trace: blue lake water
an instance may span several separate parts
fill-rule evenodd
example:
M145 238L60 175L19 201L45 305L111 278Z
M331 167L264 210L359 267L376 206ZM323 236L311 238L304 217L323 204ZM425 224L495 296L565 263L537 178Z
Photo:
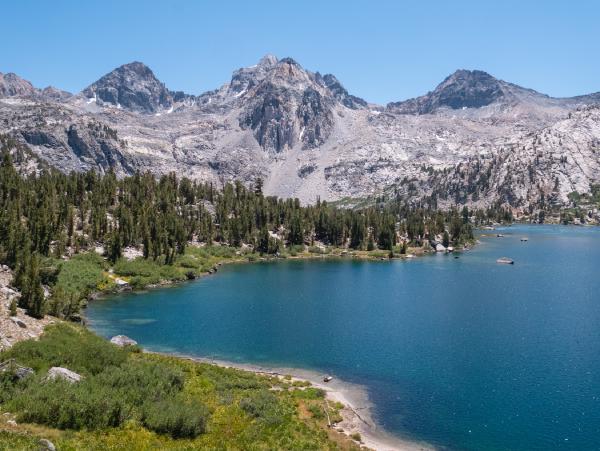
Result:
M121 295L91 303L86 313L94 330L104 336L126 334L148 349L272 366L300 367L331 373L347 381L365 385L374 404L375 420L390 432L449 449L488 450L600 450L600 229L553 226L515 226L502 229L505 238L483 237L479 246L456 259L451 255L438 255L404 261L364 262L345 260L321 261L288 261L224 266L217 275L175 287L138 294ZM495 260L503 255L515 259L515 265L498 265ZM530 239L522 244L522 235Z

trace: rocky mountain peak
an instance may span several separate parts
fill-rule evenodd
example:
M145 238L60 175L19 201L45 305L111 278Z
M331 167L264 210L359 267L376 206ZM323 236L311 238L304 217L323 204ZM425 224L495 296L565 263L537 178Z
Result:
M230 93L237 97L242 95L252 88L258 85L261 81L265 79L269 71L278 63L278 59L274 55L268 54L259 60L258 64L248 67L244 67L237 70L233 73L229 86Z
M304 148L314 148L324 143L328 137L333 126L333 109L336 99L321 80L321 76L305 70L300 64L291 58L278 59L269 55L261 60L258 65L236 71L228 88L235 93L235 97L244 99L239 119L240 127L252 130L257 141L262 148L268 151L280 152L295 147L298 143Z
M156 77L150 68L138 61L120 66L83 90L83 94L89 98L95 98L98 103L105 103L139 112L152 113L172 106L173 100L171 92Z
M411 114L429 114L443 108L455 109L470 108L478 108L489 105L505 96L503 88L504 83L484 71L476 70L466 70L462 69L456 71L445 79L431 92L423 96L405 101L388 104L388 108L396 112Z
M304 69L301 65L292 58L287 57L278 61L277 64L272 67L268 74L270 81L277 84L292 85L304 85L303 87L308 85L312 82L310 73Z
M0 73L0 98L17 96L22 97L31 97L36 95L37 91L30 82L20 77L14 73L5 73L7 74Z
M278 61L277 57L271 54L267 54L261 58L258 63L258 66L265 67L270 67L275 65Z
M435 90L434 94L438 99L439 106L447 106L453 109L457 109L465 107L469 108L473 107L476 108L488 105L503 96L501 82L486 72L478 70L457 70L443 81Z

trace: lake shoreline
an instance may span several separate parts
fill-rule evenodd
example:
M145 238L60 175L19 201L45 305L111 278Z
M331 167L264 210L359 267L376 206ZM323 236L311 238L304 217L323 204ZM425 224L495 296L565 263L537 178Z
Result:
M165 352L159 352L143 350L148 353L164 355L225 368L231 368L249 372L260 375L280 377L291 377L291 381L306 381L316 388L322 389L326 395L326 399L332 402L339 402L345 406L340 412L343 419L340 423L331 426L334 430L349 437L353 434L360 433L362 446L379 451L427 451L435 449L428 444L404 439L388 432L376 424L372 415L373 404L369 398L366 388L360 385L347 382L335 377L329 382L323 382L324 375L316 371L298 368L262 366L249 363L240 363L216 359Z
M383 261L404 261L439 254L434 249L413 248L412 253L396 254L392 257L367 253L372 251L354 251L343 248L334 248L333 252L318 254L307 252L298 255L274 256L265 256L254 259L243 258L223 259L216 263L213 268L209 271L198 274L192 279L185 280L173 279L162 280L158 283L150 284L140 287L123 286L91 291L88 301L100 300L108 296L130 293L138 294L157 289L176 287L186 283L193 282L206 277L217 274L218 268L225 265L244 264L271 263L289 261L309 261L318 260L374 262ZM475 239L470 242L466 243L459 249L444 252L458 254L470 251L480 243L479 239Z

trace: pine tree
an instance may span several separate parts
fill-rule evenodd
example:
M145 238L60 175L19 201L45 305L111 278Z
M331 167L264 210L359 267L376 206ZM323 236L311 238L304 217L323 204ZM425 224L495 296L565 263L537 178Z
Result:
M9 316L13 316L13 317L17 315L17 302L15 297L13 297L10 303L9 312Z
M24 285L21 290L21 296L20 301L21 307L27 309L27 313L31 316L37 318L43 318L45 311L45 298L44 291L41 285L40 270L40 259L37 254L33 254L29 260L29 264L24 282Z
M443 246L447 248L448 247L450 243L450 239L449 235L447 231L444 231L443 235L443 239L442 242Z

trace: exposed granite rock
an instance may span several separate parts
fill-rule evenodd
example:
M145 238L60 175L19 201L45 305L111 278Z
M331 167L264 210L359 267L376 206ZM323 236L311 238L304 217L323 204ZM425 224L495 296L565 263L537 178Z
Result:
M54 444L49 440L45 439L41 439L39 442L39 443L41 447L41 451L56 451L56 448Z
M134 346L138 344L136 341L126 336L122 335L118 335L111 338L110 342L120 347Z
M47 380L61 379L71 383L76 383L82 380L82 376L66 368L60 367L53 367L48 370Z
M266 150L272 150L276 152L281 152L287 148L292 147L297 138L297 132L295 126L295 118L291 107L292 103L291 93L288 90L277 87L271 84L265 84L257 91L253 105L240 119L240 125L243 127L249 127L254 131L254 135L259 145Z
M250 184L258 177L264 178L264 192L310 202L388 193L399 194L412 201L435 194L440 204L467 203L480 206L499 201L522 208L542 202L567 204L570 191L590 192L590 184L600 184L599 119L592 106L600 101L598 94L562 99L552 98L495 78L481 71L458 71L447 78L432 93L386 107L370 104L348 93L335 76L309 72L291 58L278 59L268 54L256 65L235 71L230 81L217 89L195 96L170 91L141 63L123 66L92 85L94 89L72 97L29 95L0 98L0 131L17 140L20 151L9 149L26 173L39 171L42 163L56 166L64 172L113 169L118 176L146 170L159 174L175 171L178 175L219 183L235 180Z
M418 114L430 114L443 107L454 109L467 108L477 108L488 105L504 97L505 93L502 86L502 82L483 71L458 70L438 85L434 91L423 96L405 101L387 104L389 109L399 113Z
M311 148L318 147L325 142L329 135L333 126L333 119L331 109L331 104L324 99L319 92L311 88L304 90L301 103L296 113L300 123L300 140L304 143L304 147Z
M10 320L19 327L22 328L27 328L27 325L22 320L17 317L12 316L11 318L10 316Z
M322 81L322 77L304 70L297 62L290 58L285 58L277 62L269 58L249 72L239 72L234 76L236 85L241 83L240 75L244 75L243 90L253 89L250 105L240 117L240 124L242 128L248 127L252 129L257 141L263 149L279 152L292 148L299 143L305 148L315 148L325 142L329 135L333 126L333 110L336 98Z
M37 92L36 90L30 82L13 73L8 73L6 74L0 73L0 98L5 97L19 96L22 97L34 97Z
M119 67L101 78L82 92L88 98L94 98L98 101L140 112L151 113L172 107L174 98L164 84L157 79L152 71L145 64L138 62L133 62Z
M38 337L43 333L44 327L57 321L55 317L48 316L38 319L27 316L24 309L18 308L16 317L9 316L11 299L20 295L20 294L9 286L13 277L12 271L8 267L4 266L0 268L0 351L11 348L17 342Z
M349 94L348 92L334 75L330 74L325 74L320 78L316 78L331 92L332 96L348 108L355 109L362 108L367 106L367 102L359 97ZM316 73L317 77L320 77L320 73Z

